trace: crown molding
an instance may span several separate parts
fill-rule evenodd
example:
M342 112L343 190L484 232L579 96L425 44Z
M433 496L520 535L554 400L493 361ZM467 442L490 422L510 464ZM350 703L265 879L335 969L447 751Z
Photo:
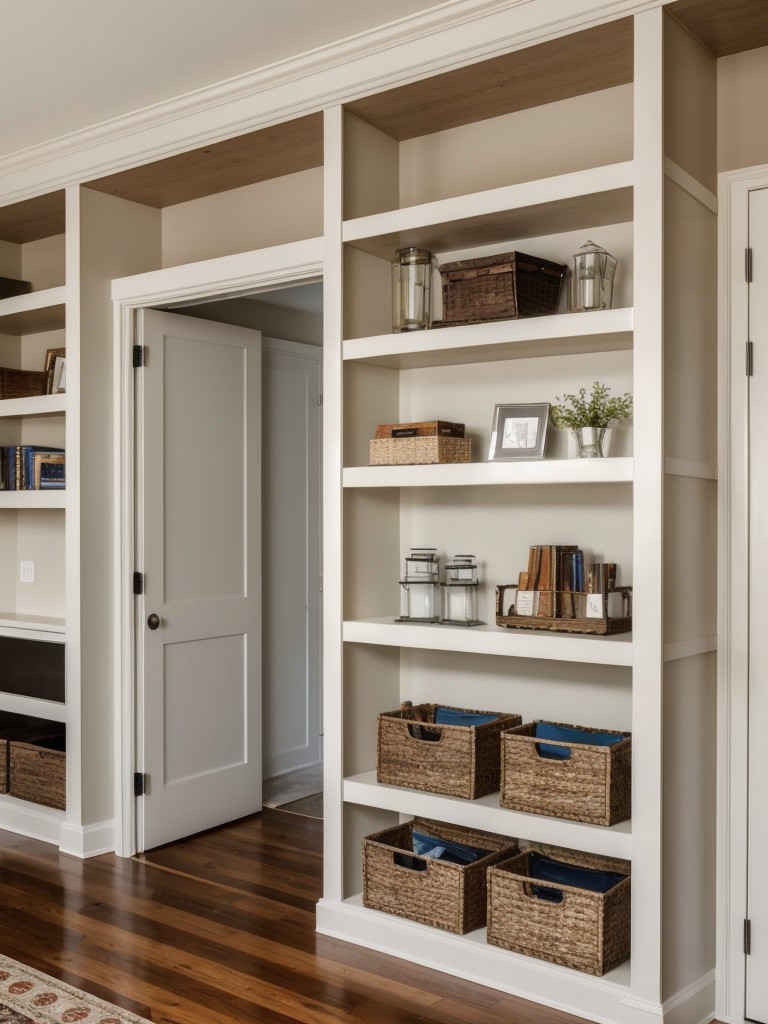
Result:
M662 5L671 0L558 0L556 17L551 0L448 0L440 6L232 78L0 157L0 201L3 205L153 161L368 95L574 31Z

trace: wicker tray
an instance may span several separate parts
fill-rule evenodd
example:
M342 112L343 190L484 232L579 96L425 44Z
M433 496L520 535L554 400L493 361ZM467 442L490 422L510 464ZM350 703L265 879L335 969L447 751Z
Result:
M517 591L517 584L496 586L496 624L501 627L540 630L576 634L611 635L632 631L632 619L631 614L614 617L605 616L601 618L524 615L504 614L504 609L513 606L507 591ZM631 610L632 587L621 587L610 592L621 596L623 605ZM559 597L576 598L587 595L564 593L552 595L555 604L559 604Z
M529 877L530 849L513 858L491 867L488 872L488 889L487 940L490 944L600 977L627 959L630 954L630 924L631 878L627 877L604 894L537 880L534 885L563 894L561 902L549 902L538 897L532 889ZM630 862L570 851L547 848L546 853L551 857L576 865L630 874Z
M562 265L517 251L498 255L449 263L439 267L442 282L443 320L433 322L433 326L450 326L553 314L557 312L561 287L567 268Z
M10 792L12 796L58 809L66 810L66 763L65 740L63 736L39 738L34 742L10 741Z
M0 367L0 400L7 399L37 396L47 394L48 371L23 370L4 367Z
M381 438L369 441L369 465L409 465L467 463L471 461L471 438L462 438L438 436L414 436L394 438Z
M501 738L501 776L500 805L509 809L608 826L628 819L631 815L631 734L614 730L590 729L578 726L565 726L584 733L586 742L575 744L553 740L543 741L535 737L536 721L504 731ZM565 761L540 756L537 747L541 743L570 749L570 757ZM598 731L624 737L614 744L603 746L588 744L588 733Z
M377 737L377 782L470 799L474 799L499 790L501 767L500 738L503 731L522 723L520 715L499 713L495 721L475 726L433 725L438 704L421 704L379 715ZM456 711L484 714L498 714L494 712L473 712L466 709L451 708Z
M365 906L459 934L483 927L486 921L487 905L486 873L489 866L516 853L518 848L517 840L450 824L417 818L412 821L376 833L363 839L363 901ZM494 852L468 866L418 856L412 852L412 834L414 827L419 831ZM425 864L424 870L416 870L396 863L396 858L404 853L414 860Z

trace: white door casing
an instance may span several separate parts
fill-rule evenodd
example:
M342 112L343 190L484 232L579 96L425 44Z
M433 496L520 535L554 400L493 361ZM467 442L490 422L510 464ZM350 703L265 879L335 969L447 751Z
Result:
M138 735L137 765L147 776L147 793L138 799L138 849L148 849L261 809L261 338L258 332L147 309L139 317L139 340L145 356L137 381L137 551L143 575L143 594L137 598Z
M321 518L320 487L322 454L320 393L322 349L316 346L264 338L262 366L263 435L262 442L263 546L263 716L264 772L267 778L321 761Z

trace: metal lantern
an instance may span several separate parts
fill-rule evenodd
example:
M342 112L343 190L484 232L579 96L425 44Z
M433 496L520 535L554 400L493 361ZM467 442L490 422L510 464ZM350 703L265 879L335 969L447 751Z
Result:
M570 285L570 310L577 312L611 308L614 277L618 261L605 250L590 240L573 257L573 268Z
M482 624L477 617L479 583L477 566L474 555L455 555L453 561L445 566L445 580L442 588L443 598L441 623L470 626Z
M433 258L430 252L421 248L410 247L397 250L393 264L393 331L400 332L427 329L430 325L432 272L433 268Z
M401 614L397 621L432 622L439 622L439 561L434 548L412 548L405 560L405 576L400 582L401 592Z

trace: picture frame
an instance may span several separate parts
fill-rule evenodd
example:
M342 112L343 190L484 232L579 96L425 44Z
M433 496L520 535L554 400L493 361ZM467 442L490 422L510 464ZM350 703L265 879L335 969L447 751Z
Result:
M55 393L53 383L56 361L57 358L65 359L66 349L62 348L48 349L45 357L44 370L47 374L47 385L46 389L48 394Z
M488 457L488 461L529 460L544 458L550 417L550 403L532 403L530 404L497 404L495 408Z

